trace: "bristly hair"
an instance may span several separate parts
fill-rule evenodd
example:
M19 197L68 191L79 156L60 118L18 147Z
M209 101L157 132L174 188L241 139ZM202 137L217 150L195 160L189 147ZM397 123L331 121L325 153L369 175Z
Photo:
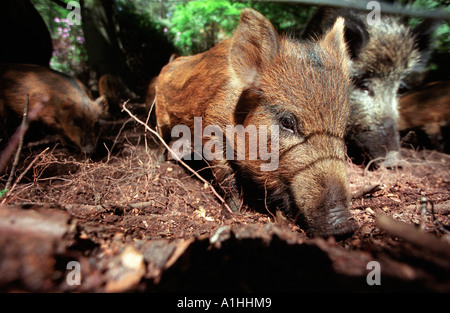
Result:
M399 23L396 18L387 17L383 22L378 25L368 28L370 39L366 46L352 64L351 68L353 76L379 77L382 78L395 76L396 79L401 79L419 66L421 61L421 54L415 43L415 37L409 28Z

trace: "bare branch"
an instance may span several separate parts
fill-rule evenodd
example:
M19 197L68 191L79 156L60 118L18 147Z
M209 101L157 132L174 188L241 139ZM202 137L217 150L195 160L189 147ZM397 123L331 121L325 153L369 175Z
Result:
M431 205L431 214L435 224L441 232L445 233L446 234L450 234L450 231L446 229L444 225L436 218L434 210L435 207L434 202L430 201Z
M29 126L29 122L36 119L38 112L43 108L43 102L47 102L47 99L42 99L42 101L39 101L30 112L28 112L29 102L29 94L26 97L26 104L24 109L24 113L21 125L18 128L10 139L8 144L1 154L0 157L0 174L4 171L7 164L15 150L19 145L23 144L23 138ZM18 157L16 152L16 158ZM18 153L20 154L20 150Z
M122 106L124 111L125 111L137 122L142 125L150 132L157 137L167 150L174 156L176 161L180 162L183 166L191 172L199 179L211 189L214 194L220 201L231 215L235 218L234 214L223 198L217 192L212 185L188 165L175 153L173 151L163 139L156 131L152 129L144 122L140 120L129 111L126 107L127 101Z
M47 148L38 155L33 160L21 174L16 180L11 188L9 189L8 190L1 204L4 204L10 195L17 185L22 179L25 175L36 162L38 160L42 157L41 156L49 150L48 146Z
M419 247L438 254L450 259L450 245L434 236L428 233L422 231L410 224L392 219L383 214L381 214L376 217L376 225L381 229L391 234L391 235L399 237Z
M5 189L8 190L11 186L15 171L19 162L21 151L22 151L23 143L24 136L28 128L29 124L28 118L29 102L29 94L26 95L26 100L23 115L22 121L19 129L21 129L20 134L18 145L11 170L10 173L8 180L5 186Z
M377 184L375 185L365 186L364 188L360 190L353 193L352 195L352 199L356 199L361 197L367 194L372 194L376 192L384 189L384 186L379 184Z

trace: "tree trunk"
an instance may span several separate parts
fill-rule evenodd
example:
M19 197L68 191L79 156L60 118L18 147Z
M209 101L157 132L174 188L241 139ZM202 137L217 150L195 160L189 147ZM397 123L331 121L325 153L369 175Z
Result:
M86 1L81 1L82 24L85 37L85 45L88 55L88 63L92 70L97 73L98 78L102 75L107 73L112 74L121 78L129 88L134 89L135 82L127 65L122 43L119 36L119 25L115 18L117 10L114 0L94 0L88 4Z
M0 63L24 63L48 66L51 58L53 49L51 37L46 25L39 13L30 2L29 0L16 0L12 1L0 1L0 32L2 40L2 45L0 51Z

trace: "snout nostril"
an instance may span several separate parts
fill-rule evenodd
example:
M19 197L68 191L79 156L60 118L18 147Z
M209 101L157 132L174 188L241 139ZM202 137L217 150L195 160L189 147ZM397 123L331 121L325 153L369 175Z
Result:
M338 205L334 207L329 210L330 213L335 213L333 214L339 213L343 213L347 212L346 208L344 206Z
M340 206L333 207L335 208L330 209L328 216L328 224L331 229L338 227L341 224L346 223L349 217L349 213L348 212L344 207Z
M351 236L355 231L357 227L356 223L351 219L350 220L351 215L345 207L338 205L329 210L328 214L327 227L326 231L320 235L325 237L328 236L333 236L342 237Z
M405 162L401 159L401 155L399 151L389 151L386 155L386 157L384 161L382 162L382 166L383 166L388 169L402 168L404 163Z
M319 223L319 221L315 221L316 223L310 225L310 233L316 236L326 237L333 236L337 238L344 239L350 236L355 232L357 228L357 224L351 217L350 213L346 207L341 205L337 205L328 210L327 214L323 216L324 219Z

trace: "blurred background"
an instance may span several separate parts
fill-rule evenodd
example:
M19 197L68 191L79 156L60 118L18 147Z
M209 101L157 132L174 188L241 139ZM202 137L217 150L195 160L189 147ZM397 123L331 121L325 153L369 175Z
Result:
M107 73L121 77L125 84L138 95L143 97L150 81L168 61L171 54L190 55L205 51L231 35L238 22L241 8L252 7L264 14L279 31L295 36L299 35L316 7L304 3L312 1L279 2L275 1L218 1L214 0L200 1L146 0L82 0L78 1L60 0L14 0L0 3L1 30L8 46L8 39L16 45L23 43L19 50L36 56L43 50L52 51L50 63L51 68L77 77L90 88L95 97L98 90L98 78ZM444 21L436 31L433 58L429 65L430 75L434 80L447 78L449 71L448 55L450 48L450 29L448 21ZM409 9L424 10L433 10L440 9L450 13L449 1L444 0L395 1L400 5L406 5ZM46 42L48 34L42 31L38 33L38 26L43 19L50 34L52 44ZM412 26L416 26L422 18L405 16L405 20ZM317 0L314 4L329 3L334 1ZM40 14L41 20L31 11L35 9ZM337 0L337 4L345 3Z

